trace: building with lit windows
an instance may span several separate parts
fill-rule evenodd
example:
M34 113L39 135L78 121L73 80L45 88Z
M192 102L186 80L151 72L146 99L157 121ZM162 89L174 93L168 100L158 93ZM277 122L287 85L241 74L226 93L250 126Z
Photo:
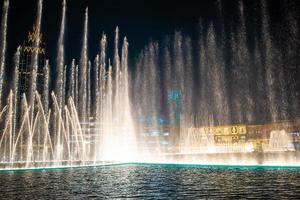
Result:
M35 26L33 26L33 30L28 33L28 36L21 46L20 52L19 71L19 96L21 96L25 93L28 98L31 76L32 76L32 61L33 53L36 52L38 53L38 57L37 86L37 91L41 94L42 94L44 82L44 77L45 55L45 45L43 41L42 40L42 34L39 34ZM39 47L35 47L35 42L39 42Z
M200 150L204 146L213 146L215 151L219 153L231 151L234 152L247 152L256 151L261 152L284 151L289 151L300 150L300 128L299 121L279 121L281 122L253 125L255 124L238 124L217 126L197 127L192 127L187 130L187 134L185 140L181 143L183 148L187 148L189 151Z

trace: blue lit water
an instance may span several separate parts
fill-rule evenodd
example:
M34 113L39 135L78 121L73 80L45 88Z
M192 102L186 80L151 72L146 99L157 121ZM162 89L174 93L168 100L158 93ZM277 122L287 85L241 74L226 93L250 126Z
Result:
M125 165L123 166L116 166L92 168L86 168L62 170L38 170L34 171L0 172L0 199L82 199L123 198L146 199L198 199L205 198L216 199L220 198L233 199L247 198L274 199L300 199L300 169L270 169L266 168L262 169L246 168L239 169L231 168L208 168L156 165L152 166L136 165Z

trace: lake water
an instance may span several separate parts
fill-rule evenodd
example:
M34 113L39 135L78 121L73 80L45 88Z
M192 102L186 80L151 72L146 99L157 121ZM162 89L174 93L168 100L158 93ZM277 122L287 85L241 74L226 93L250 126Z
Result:
M107 167L54 170L21 171L15 172L0 172L0 199L85 199L89 198L100 199L105 198L109 199L114 198L155 199L219 199L227 198L232 199L248 198L281 199L300 199L300 169L270 169L206 168L196 167L153 165L125 165L123 166L113 166Z

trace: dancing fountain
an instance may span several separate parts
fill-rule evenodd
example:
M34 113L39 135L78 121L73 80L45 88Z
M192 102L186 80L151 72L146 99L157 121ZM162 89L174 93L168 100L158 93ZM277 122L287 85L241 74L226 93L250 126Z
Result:
M271 24L266 1L262 1L255 4L261 10L256 10L260 17L252 19L258 24L252 32L247 31L247 26L243 1L239 1L238 26L229 27L225 32L224 16L221 1L217 1L217 19L212 22L199 21L199 31L198 38L193 43L190 36L178 31L172 36L168 36L162 44L156 41L151 41L141 52L137 59L133 82L133 101L136 108L135 116L143 122L135 124L139 132L149 136L156 131L161 134L149 138L156 138L152 144L158 149L167 149L171 146L176 146L175 152L179 155L174 157L174 149L168 150L165 159L169 159L173 162L185 162L229 164L267 164L292 164L299 163L298 155L295 151L295 138L299 137L299 123L296 119L298 115L297 80L293 71L294 67L292 63L297 57L292 52L296 52L299 47L299 32L296 20L291 12L286 13L284 22L288 24L286 33L289 37L278 44L271 32ZM278 152L289 152L280 157ZM252 48L249 44L249 40L255 42ZM279 45L284 45L287 49L281 50ZM288 5L285 4L285 10L288 11ZM150 125L152 130L144 128ZM277 152L275 156L271 152ZM175 108L178 104L180 109ZM282 35L284 31L279 31ZM157 155L153 160L157 160Z
M41 38L40 34L43 2L39 0L36 24L34 35L34 43L30 68L31 80L28 94L22 94L21 102L18 102L19 88L19 76L20 46L16 51L14 68L13 87L9 94L6 105L1 110L1 138L0 143L1 167L18 168L62 166L92 164L108 161L120 161L133 159L136 152L133 122L130 109L128 67L128 42L124 37L121 59L119 55L119 37L118 28L116 29L115 44L114 66L107 64L106 51L106 38L104 34L101 40L101 51L95 60L96 79L92 82L90 75L91 65L88 59L88 9L86 9L84 25L83 42L80 63L78 67L73 59L71 67L71 78L68 84L70 88L66 97L66 68L64 62L64 38L66 15L66 0L62 4L62 18L58 43L58 53L56 63L56 72L55 89L49 97L49 73L50 67L48 59L43 69L45 76L43 83L44 88L42 96L37 92L37 77L39 53ZM7 26L8 1L4 1L4 14L2 24L2 38L1 42L2 48L1 73L5 65L6 38ZM91 104L91 84L96 84L95 90L97 104ZM90 125L95 123L95 128L98 132L89 133ZM95 110L95 121L89 120Z
M295 33L287 42L287 49L283 52L276 45L270 30L270 21L265 0L257 7L261 8L260 32L256 31L254 38L254 48L249 47L244 7L241 0L239 7L239 23L237 31L225 31L225 25L221 2L217 0L218 20L206 24L202 19L199 23L199 34L197 40L178 31L172 37L168 37L162 45L157 41L150 42L141 52L137 59L136 68L128 66L128 42L126 36L120 51L119 28L115 30L113 63L107 56L108 39L104 33L101 38L99 53L91 63L88 54L88 7L85 11L81 56L78 65L74 59L68 68L64 58L65 52L66 0L62 1L62 16L57 47L57 55L55 67L50 68L50 60L45 62L42 70L44 74L42 93L38 91L38 72L41 38L43 0L39 0L31 54L29 91L23 94L19 89L20 81L20 54L23 47L18 47L14 59L14 68L12 85L6 99L4 87L9 87L8 83L4 82L6 62L7 19L9 8L9 0L4 0L1 29L0 80L0 168L18 168L68 166L123 162L177 162L223 164L272 164L284 161L288 164L298 164L299 160L291 130L300 130L297 122L289 123L298 116L297 79L285 69L291 66L283 59L285 55L291 58L295 49L299 48L295 42L299 35L297 25L287 32ZM296 24L290 13L287 18L287 23ZM50 69L55 69L55 79L50 78ZM225 59L227 50L232 53L230 59ZM49 81L55 81L55 88L50 88ZM269 129L267 124L273 124ZM259 133L261 138L255 138Z

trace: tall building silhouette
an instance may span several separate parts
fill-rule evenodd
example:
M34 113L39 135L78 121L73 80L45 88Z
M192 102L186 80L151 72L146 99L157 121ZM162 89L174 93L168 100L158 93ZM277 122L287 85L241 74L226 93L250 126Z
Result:
M32 76L32 62L33 54L34 52L38 52L38 60L37 81L37 91L41 94L42 94L44 82L44 71L43 69L45 65L45 45L43 41L42 40L42 34L38 32L36 26L33 26L33 30L28 33L28 36L21 47L19 67L19 96L22 97L24 93L28 99L30 83L30 80ZM35 47L35 42L39 41L39 48Z

